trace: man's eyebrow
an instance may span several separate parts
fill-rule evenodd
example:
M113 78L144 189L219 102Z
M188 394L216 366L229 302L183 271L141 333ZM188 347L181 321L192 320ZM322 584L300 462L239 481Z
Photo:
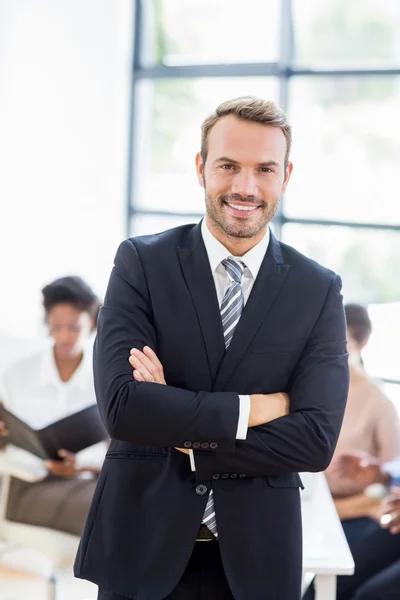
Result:
M263 162L259 163L258 162L258 167L269 167L274 166L279 167L280 165L277 161L271 160ZM226 162L234 164L240 164L239 162L231 158L224 156L216 159L215 159L214 163L222 162Z
M258 165L260 167L266 167L275 166L279 166L279 163L273 160L271 160L269 161L263 162Z
M222 157L216 158L214 162L229 162L235 164L239 164L238 161L235 160L231 158L224 156Z

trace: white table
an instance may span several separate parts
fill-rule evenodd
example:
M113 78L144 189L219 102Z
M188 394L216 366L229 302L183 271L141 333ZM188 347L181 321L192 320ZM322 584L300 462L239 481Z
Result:
M336 600L336 575L352 575L354 571L354 562L338 516L324 473L312 474L301 474L306 489L302 494L303 540L303 574L315 573L315 600Z

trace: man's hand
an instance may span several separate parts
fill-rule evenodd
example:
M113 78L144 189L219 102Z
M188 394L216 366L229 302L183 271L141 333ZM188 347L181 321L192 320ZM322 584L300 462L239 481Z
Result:
M396 488L392 488L390 496L383 501L381 509L380 522L383 528L388 529L392 534L396 534L400 533L400 488L398 487Z
M280 417L288 415L290 411L290 399L287 393L276 393L272 394L254 394L250 396L250 413L248 426L253 427L265 424Z
M382 471L380 463L378 459L366 453L353 451L355 452L343 452L335 458L332 464L332 470L342 477L346 477L351 479L361 487L365 488L375 483L386 483L390 479L388 475Z
M136 381L141 382L148 382L166 385L166 380L165 382L163 367L154 351L150 347L145 346L142 352L135 348L131 349L130 354L129 361L134 370L133 371L133 376Z

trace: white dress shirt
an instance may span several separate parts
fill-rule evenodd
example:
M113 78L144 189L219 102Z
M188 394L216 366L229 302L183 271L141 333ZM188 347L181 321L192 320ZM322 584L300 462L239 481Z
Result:
M216 289L219 306L221 306L225 294L230 284L230 279L225 267L221 264L224 259L229 258L242 261L245 264L242 281L242 288L244 300L244 305L247 302L269 245L270 233L268 228L264 238L254 246L251 250L241 257L232 256L224 245L219 242L211 233L206 225L206 221L204 218L201 225L201 232L208 257ZM246 395L239 395L239 415L236 439L246 439L250 409L250 397ZM195 470L193 451L190 451L191 467Z
M42 350L8 367L3 374L0 389L0 399L8 409L34 429L41 429L54 422L96 403L92 367L92 348L86 349L81 362L68 382L63 382L59 375L54 356L53 346L49 345ZM104 441L76 454L78 465L100 465L104 459L105 447ZM5 451L7 458L12 458L17 455L13 446L9 445ZM35 462L42 464L41 460L35 457ZM32 464L32 455L29 462Z

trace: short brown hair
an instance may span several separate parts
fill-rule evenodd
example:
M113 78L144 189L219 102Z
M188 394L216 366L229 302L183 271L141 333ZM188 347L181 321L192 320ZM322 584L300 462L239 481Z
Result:
M285 114L281 108L274 101L268 101L252 96L245 96L223 102L218 106L214 113L209 116L203 123L201 129L201 157L205 164L208 151L208 136L213 126L223 117L231 114L240 119L276 127L280 128L285 136L287 147L285 158L285 169L288 163L292 140L292 131Z

